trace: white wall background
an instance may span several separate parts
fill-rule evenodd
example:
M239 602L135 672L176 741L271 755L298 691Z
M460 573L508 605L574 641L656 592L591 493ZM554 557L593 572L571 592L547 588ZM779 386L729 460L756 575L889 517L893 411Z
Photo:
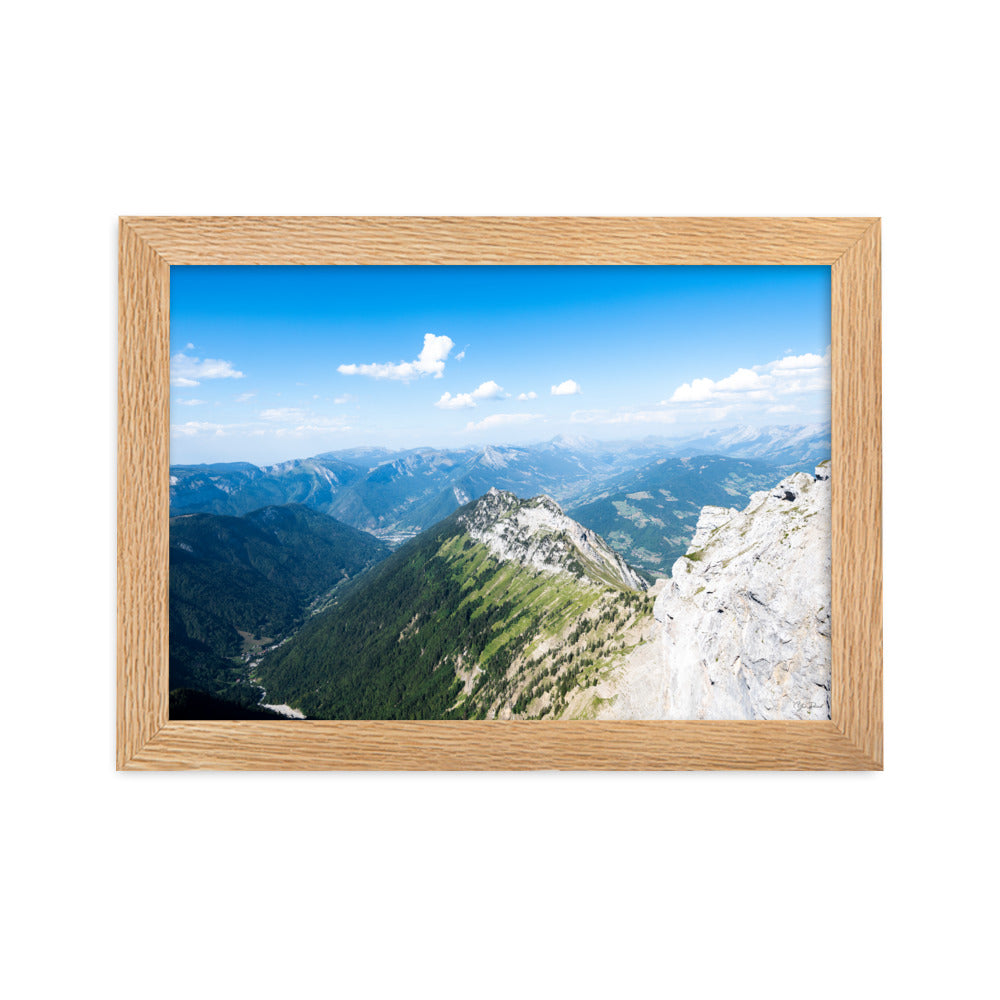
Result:
M798 3L215 4L21 4L4 15L3 74L3 455L4 909L5 981L19 997L259 997L290 988L340 996L973 996L987 989L997 884L993 719L997 685L995 488L996 349L996 76L986 4ZM884 775L121 775L113 771L114 431L117 214L870 214L884 216L886 768Z

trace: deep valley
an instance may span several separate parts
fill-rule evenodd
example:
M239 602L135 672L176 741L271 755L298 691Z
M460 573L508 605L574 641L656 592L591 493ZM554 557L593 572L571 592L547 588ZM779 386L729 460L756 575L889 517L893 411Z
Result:
M170 707L174 718L283 718L290 710L310 718L377 719L591 718L612 716L629 700L636 718L637 663L654 670L665 619L653 612L701 532L708 511L738 511L791 474L810 471L817 453L829 454L828 427L735 432L688 441L596 442L560 438L537 446L434 451L332 453L263 468L247 464L171 467Z

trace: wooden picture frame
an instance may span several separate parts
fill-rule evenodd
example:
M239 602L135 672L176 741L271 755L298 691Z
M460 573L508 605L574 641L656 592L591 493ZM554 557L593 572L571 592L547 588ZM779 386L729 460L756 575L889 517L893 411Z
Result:
M126 218L120 220L119 293L118 588L117 629L117 768L128 770L188 769L502 769L774 769L881 770L882 760L880 223L873 218ZM833 524L832 639L832 721L417 721L193 722L168 720L169 290L171 265L198 264L815 264L831 266Z

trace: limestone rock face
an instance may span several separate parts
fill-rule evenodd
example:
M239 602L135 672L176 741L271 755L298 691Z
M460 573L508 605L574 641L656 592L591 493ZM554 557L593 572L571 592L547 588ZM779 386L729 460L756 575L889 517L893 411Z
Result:
M770 491L755 493L744 511L713 507L704 507L689 552L674 563L671 578L655 601L654 616L660 633L622 673L619 696L608 715L621 718L715 719L826 719L830 717L831 655L830 628L831 547L830 464L825 462L814 475L794 473Z
M557 503L546 495L522 501L515 494L493 488L481 498L471 510L460 517L470 536L486 545L494 556L501 561L515 560L534 569L548 573L570 572L594 582L641 591L646 590L646 584L601 537L565 515Z

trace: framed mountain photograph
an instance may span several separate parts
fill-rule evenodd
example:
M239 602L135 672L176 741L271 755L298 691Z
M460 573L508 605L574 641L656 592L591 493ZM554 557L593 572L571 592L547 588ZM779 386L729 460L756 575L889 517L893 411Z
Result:
M118 768L341 769L881 769L881 552L879 223L874 219L124 218L120 224Z

